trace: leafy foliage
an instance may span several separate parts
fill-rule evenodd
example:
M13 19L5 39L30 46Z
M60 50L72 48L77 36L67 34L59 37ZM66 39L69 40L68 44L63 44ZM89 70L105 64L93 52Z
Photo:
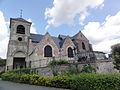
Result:
M1 77L1 76L4 72L5 74L5 71L1 71L3 72L0 72L0 79Z
M59 59L61 60L54 60L48 63L50 64L47 65L52 66L65 64L68 64L68 61L63 60Z
M56 87L61 88L68 88L74 90L119 90L120 88L120 74L109 74L107 75L103 74L99 74L91 73L93 74L88 73L84 73L75 75L67 76L56 76L52 78L45 77L40 75L34 74L24 74L14 73L6 72L2 74L2 79L5 80L11 81L24 83L29 84L44 86Z
M63 88L69 88L69 83L68 76L57 76L53 77L50 81L50 86L54 87Z
M2 80L11 81L16 82L20 82L20 77L21 75L16 73L12 73L6 72L1 75Z
M87 65L84 65L82 70L80 71L83 73L91 73L96 72L95 68L94 68L89 64L85 64Z
M115 66L113 67L120 71L120 44L116 44L111 47L112 49L112 55L114 59L113 65L114 63Z
M0 59L0 65L1 67L6 65L6 59Z
M108 75L96 74L82 73L84 74L75 75L71 76L69 80L70 82L70 88L76 90L119 90L120 88L120 82L119 84L120 80L120 74L113 74L109 75L108 73Z
M22 74L20 78L20 81L23 83L29 84L30 79L31 75L29 74Z
M32 74L34 75L26 74L22 74L20 80L22 83L26 83L34 85L38 85L45 86L50 86L49 81L50 83L50 78L41 76L42 75Z
M26 68L28 69L22 69L10 70L3 72L1 76L2 79L5 80L17 82L20 82L20 78L22 74L28 74L26 75L31 74L37 74L38 73L36 69L32 69Z

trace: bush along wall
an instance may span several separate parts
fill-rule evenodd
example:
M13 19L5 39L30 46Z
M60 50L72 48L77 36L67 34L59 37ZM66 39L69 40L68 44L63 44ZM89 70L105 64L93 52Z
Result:
M9 70L5 72L4 72L0 75L3 81L4 80L16 82L20 82L20 78L22 74L30 74L30 75L34 74L38 74L38 71L36 69L32 69L26 68L28 69L19 69L13 70Z
M70 80L70 88L77 90L119 90L120 88L120 74L114 74L108 75L94 74L78 74L80 75L76 75L72 76L69 80Z
M61 88L67 88L75 90L120 90L120 74L110 74L106 75L102 74L87 73L83 73L75 75L67 76L56 76L52 78L45 77L40 75L35 74L17 73L12 73L12 71L10 72L6 72L2 74L2 79L5 80L10 81L23 83L35 85L44 86L54 87Z

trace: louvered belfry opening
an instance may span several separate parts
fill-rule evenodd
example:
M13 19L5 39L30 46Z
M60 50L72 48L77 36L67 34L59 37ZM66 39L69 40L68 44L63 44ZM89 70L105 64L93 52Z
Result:
M17 33L20 34L25 34L25 27L22 25L18 25L17 28Z

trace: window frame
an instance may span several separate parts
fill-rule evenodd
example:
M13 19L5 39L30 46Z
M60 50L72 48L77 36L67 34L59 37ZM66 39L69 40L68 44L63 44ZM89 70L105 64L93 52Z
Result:
M44 48L44 57L53 57L53 53L52 48L50 45L46 45ZM48 50L47 51L47 49L48 49Z
M82 49L85 50L86 50L86 47L83 41L82 44Z
M74 57L73 50L71 47L68 47L67 51L68 55L69 58L73 58Z
M16 33L19 34L25 34L25 27L22 25L18 25L16 29Z

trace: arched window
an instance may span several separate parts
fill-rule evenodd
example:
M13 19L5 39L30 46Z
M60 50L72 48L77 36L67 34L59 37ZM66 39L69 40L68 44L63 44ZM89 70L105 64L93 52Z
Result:
M24 34L25 34L25 27L22 25L18 25L17 28L17 32L15 33Z
M52 50L51 46L47 45L44 49L44 57L52 57Z
M72 59L73 55L73 50L70 46L68 49L68 57L71 57Z
M82 49L86 50L85 44L82 42Z

